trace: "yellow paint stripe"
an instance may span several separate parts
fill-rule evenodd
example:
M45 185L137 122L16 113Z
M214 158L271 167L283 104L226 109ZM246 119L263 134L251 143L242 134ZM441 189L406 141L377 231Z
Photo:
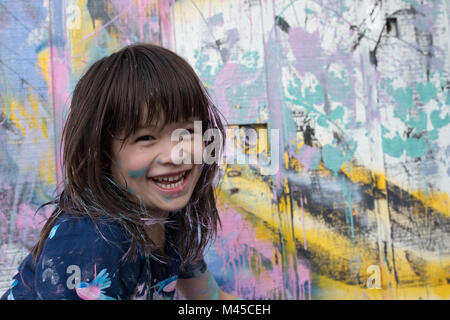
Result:
M289 235L292 229L290 223L290 205L282 199L277 207L267 205L271 202L271 195L267 188L254 177L249 178L243 175L232 178L224 177L222 196L222 201L226 202L237 208L244 208L263 220L274 230L280 230L287 240L286 245L286 251L295 250L295 244ZM305 209L303 211L305 231L301 225L299 218L301 209L294 204L294 214L297 220L294 224L295 238L303 244L303 232L305 232L308 250L317 254L330 257L330 261L348 261L355 258L355 255L360 255L361 261L360 270L366 270L369 265L379 265L377 250L368 250L367 244L361 245L351 243L350 239L343 236L316 219ZM445 276L444 270L449 266L449 259L444 259L442 263L444 267L440 268L441 262L432 257L428 258L423 256L419 258L424 258L427 266L428 286L439 287ZM402 248L396 248L396 257L397 272L401 282L407 280L413 283L420 283L420 279L410 265ZM390 287L396 289L393 285L393 274L387 274L386 267L382 265L381 269L383 274L382 283L384 288ZM226 190L232 187L238 187L240 191L233 195L227 195ZM445 295L447 291L440 289L441 294ZM266 195L263 202L260 195ZM278 216L278 209L281 217L281 222Z

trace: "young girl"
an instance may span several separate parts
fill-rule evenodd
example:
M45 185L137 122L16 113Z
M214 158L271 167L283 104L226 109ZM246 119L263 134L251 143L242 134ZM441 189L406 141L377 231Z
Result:
M41 238L19 267L11 286L1 299L173 299L176 287L186 299L221 299L236 298L221 290L207 268L203 256L206 245L215 238L220 221L215 202L213 180L218 170L218 164L195 163L193 156L207 146L194 127L194 121L201 121L203 131L216 128L221 134L221 145L225 144L225 132L219 113L193 70L185 60L169 50L150 44L135 44L127 47L94 63L80 80L74 90L70 111L62 133L64 181L64 188L58 198L41 206L55 204L56 208L41 231ZM183 163L173 161L172 148L179 143L171 138L175 129L183 129L182 145ZM201 139L200 149L193 144L194 139Z

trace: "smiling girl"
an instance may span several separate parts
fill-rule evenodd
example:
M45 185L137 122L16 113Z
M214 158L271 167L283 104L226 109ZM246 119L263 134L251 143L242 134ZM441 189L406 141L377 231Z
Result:
M201 121L203 130L216 129L221 133L221 147L225 142L225 133L220 115L194 71L185 60L169 50L150 44L134 44L94 63L79 81L74 91L69 114L62 133L63 154L64 188L56 199L41 206L52 204L57 206L41 231L41 238L19 267L10 288L1 299L173 299L176 288L187 299L219 299L236 298L221 290L207 268L203 255L206 245L216 237L220 220L216 206L213 181L218 171L218 164L193 163L194 154L202 152L207 145L194 129L194 121ZM173 160L172 149L181 145L184 160L181 164ZM184 132L181 141L172 139L175 129ZM203 143L192 143L199 138Z

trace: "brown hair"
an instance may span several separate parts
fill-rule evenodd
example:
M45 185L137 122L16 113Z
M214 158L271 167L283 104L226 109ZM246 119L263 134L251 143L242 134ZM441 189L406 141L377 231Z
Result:
M95 222L97 217L108 217L120 223L130 235L131 241L130 248L123 258L138 256L138 248L140 244L146 253L152 252L156 247L144 230L143 218L149 213L143 207L130 199L133 195L128 189L118 185L113 181L110 170L111 162L111 150L113 135L124 132L126 139L136 132L144 116L147 124L151 123L155 117L163 116L165 124L182 120L186 120L190 117L199 117L202 121L203 131L211 128L219 129L221 134L221 146L225 145L225 133L220 114L192 67L182 58L168 49L152 44L135 44L126 47L94 63L79 81L74 90L69 113L62 132L64 184L63 190L56 199L40 206L37 210L48 204L57 204L55 209L41 231L40 239L32 250L35 260L39 256L45 242L58 217L64 212L77 216L90 216ZM221 224L216 206L213 181L218 171L218 163L211 164L202 163L202 172L187 207L180 209L180 252L183 258L183 265L201 258L206 245L217 236L217 227Z

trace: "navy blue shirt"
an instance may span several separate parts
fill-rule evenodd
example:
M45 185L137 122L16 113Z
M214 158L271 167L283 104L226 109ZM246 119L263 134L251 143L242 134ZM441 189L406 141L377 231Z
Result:
M30 253L19 266L10 287L0 299L25 299L29 300L42 299L64 299L105 300L128 299L173 299L175 292L177 279L195 277L206 271L207 267L203 258L180 272L181 257L178 251L179 245L179 238L176 229L165 227L166 238L165 251L169 259L165 263L153 256L145 255L140 252L139 257L134 261L121 261L122 256L130 248L130 240L128 234L118 222L98 221L95 225L89 216L77 217L64 213L58 219L45 242L41 254L35 264ZM169 220L174 219L178 214L170 214Z

